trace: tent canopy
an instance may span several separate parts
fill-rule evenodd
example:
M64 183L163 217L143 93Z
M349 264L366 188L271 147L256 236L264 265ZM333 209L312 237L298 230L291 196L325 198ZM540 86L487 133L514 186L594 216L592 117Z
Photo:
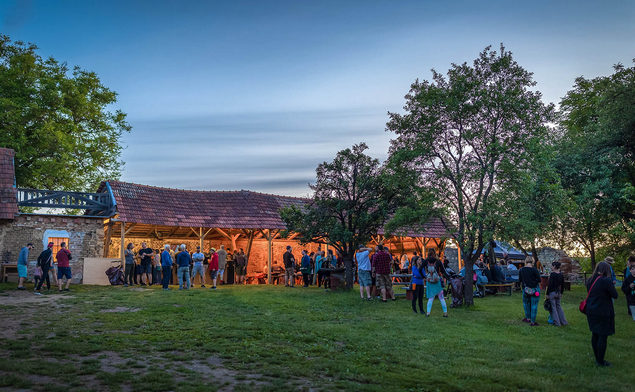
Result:
M524 260L526 257L524 253L516 249L509 244L505 242L499 241L493 241L497 244L494 248L495 258L503 258L504 253L507 253L510 259L515 260ZM482 254L485 253L489 250L489 246L486 246L481 252Z

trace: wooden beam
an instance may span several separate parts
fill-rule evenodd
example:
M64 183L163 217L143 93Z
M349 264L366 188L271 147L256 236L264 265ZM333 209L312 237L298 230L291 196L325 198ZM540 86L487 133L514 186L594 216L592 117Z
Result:
M297 233L294 233L286 239L288 240L292 240L296 238L299 234L300 233L295 232Z
M121 232L120 251L120 255L123 267L124 265L125 267L125 222L121 221Z
M125 232L126 236L136 225L136 223L131 223L128 227Z
M268 229L267 232L266 239L267 237L268 247L268 254L267 273L267 284L271 285L271 278L272 258L272 239L271 230Z
M214 228L215 232L216 231L223 236L228 239L231 240L231 239L230 235L223 231L222 229L218 228Z
M199 237L199 233L191 227L189 227L189 228L195 236Z
M112 233L113 229L112 228L113 224L112 220L107 223L106 235L105 236L104 243L103 256L104 258L108 257Z

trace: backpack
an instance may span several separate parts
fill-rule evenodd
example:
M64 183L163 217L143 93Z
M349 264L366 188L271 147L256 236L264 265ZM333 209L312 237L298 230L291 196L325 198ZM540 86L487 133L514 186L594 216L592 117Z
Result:
M429 265L427 269L428 271L428 277L427 279L429 283L435 283L439 282L440 278L438 272L437 272L435 267L431 265Z

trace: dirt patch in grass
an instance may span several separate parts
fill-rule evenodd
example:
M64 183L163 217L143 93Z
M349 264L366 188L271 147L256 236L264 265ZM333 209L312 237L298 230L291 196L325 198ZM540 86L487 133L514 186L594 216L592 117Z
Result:
M140 310L140 308L117 307L116 307L115 308L109 309L104 309L99 312L104 313L117 313L132 312L136 312Z
M43 304L52 304L58 306L57 301L65 297L57 294L35 295L31 290L17 290L9 294L6 292L0 295L0 305L13 306L18 306L36 304L36 305Z

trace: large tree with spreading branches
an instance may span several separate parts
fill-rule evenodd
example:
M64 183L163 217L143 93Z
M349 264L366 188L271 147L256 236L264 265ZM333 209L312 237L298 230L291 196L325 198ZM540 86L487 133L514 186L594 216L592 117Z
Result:
M71 68L53 58L43 58L38 54L36 45L10 41L8 36L0 35L0 146L15 149L16 184L21 187L85 191L94 191L102 180L118 178L122 167L120 137L131 129L123 112L111 109L118 95L103 84L95 73L77 67Z
M417 186L432 190L438 208L447 212L456 223L455 238L460 246L465 266L466 276L472 276L473 265L483 248L496 233L496 208L500 207L496 195L509 183L517 180L518 173L531 169L535 150L541 148L542 141L549 132L548 122L553 121L553 106L542 103L541 94L533 89L535 85L531 74L516 62L511 53L501 45L499 52L488 47L482 51L472 64L452 64L446 76L433 70L432 81L415 81L407 95L403 114L391 113L387 128L398 136L391 141L390 156L393 165L407 168L416 174ZM466 279L465 291L466 305L473 304L472 279Z

